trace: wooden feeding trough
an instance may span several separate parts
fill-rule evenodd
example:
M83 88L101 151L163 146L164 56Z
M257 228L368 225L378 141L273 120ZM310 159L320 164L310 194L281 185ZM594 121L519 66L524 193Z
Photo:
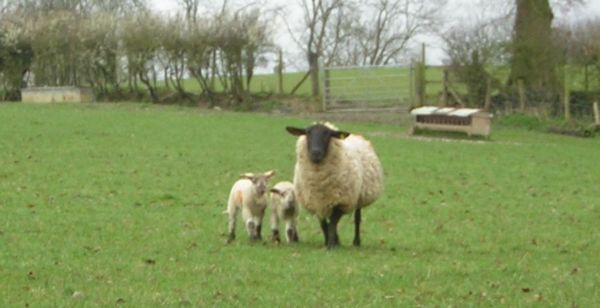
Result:
M492 115L479 109L469 108L455 108L426 106L412 109L410 113L414 116L413 129L426 129L440 131L465 132L468 136L477 135L486 137L490 135Z

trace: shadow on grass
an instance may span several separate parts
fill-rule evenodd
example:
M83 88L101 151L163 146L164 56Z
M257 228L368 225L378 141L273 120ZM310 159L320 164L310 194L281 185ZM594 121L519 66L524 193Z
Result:
M457 141L492 141L489 136L485 137L486 136L473 135L469 136L468 134L461 132L437 131L436 130L422 129L415 128L410 135L413 137L427 138L444 140Z

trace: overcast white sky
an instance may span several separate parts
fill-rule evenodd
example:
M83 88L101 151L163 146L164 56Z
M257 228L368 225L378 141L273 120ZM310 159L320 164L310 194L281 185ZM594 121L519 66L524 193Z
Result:
M484 10L479 4L488 2L491 3L499 0L448 0L448 4L444 10L449 13L443 15L455 17L453 18L459 23L463 20L467 21L475 15L481 15ZM587 0L586 5L575 9L564 8L561 10L555 10L556 20L575 20L587 18L600 18L600 0ZM416 47L424 42L427 46L427 61L431 64L440 64L445 57L442 44L435 36L425 36L417 38L420 41L414 42ZM276 25L274 41L281 46L285 46L287 63L291 57L298 57L299 50L290 38L287 30L284 25ZM172 14L178 10L178 0L150 0L155 11L168 14ZM263 0L273 6L285 6L289 7L288 11L293 12L293 8L297 6L298 1L282 0ZM287 68L292 70L296 70L300 67L294 67L293 63L288 63ZM303 65L302 61L298 61L300 65ZM297 49L295 51L289 49ZM243 0L237 2L244 2Z

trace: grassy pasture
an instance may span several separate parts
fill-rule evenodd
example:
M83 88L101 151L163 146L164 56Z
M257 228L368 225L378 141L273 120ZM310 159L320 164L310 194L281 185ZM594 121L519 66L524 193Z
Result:
M108 306L119 304L135 307L152 305L187 306L229 305L292 306L480 306L485 305L594 307L600 302L599 242L600 196L598 192L600 140L564 137L496 126L490 142L452 141L406 137L407 126L338 122L341 128L365 134L376 147L386 173L386 193L377 203L363 212L363 247L350 247L353 228L348 216L340 222L341 249L325 251L317 221L303 212L299 228L301 243L295 245L251 244L238 224L238 238L232 245L225 245L226 218L222 213L230 186L240 172L278 169L275 181L292 178L294 139L283 131L285 125L306 125L311 120L246 113L204 112L191 109L132 104L54 105L0 104L0 306ZM262 236L269 236L267 223Z

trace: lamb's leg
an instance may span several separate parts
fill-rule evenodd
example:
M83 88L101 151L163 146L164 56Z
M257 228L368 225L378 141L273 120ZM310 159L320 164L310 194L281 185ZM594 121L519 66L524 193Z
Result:
M297 229L297 220L294 218L293 218L289 220L289 226L288 228L292 230L291 242L298 242L299 240Z
M271 218L270 218L272 234L272 241L276 243L280 243L279 224L279 219L275 210L274 209L271 213Z
M262 240L262 233L261 235L262 227L262 222L261 222L257 225L256 230L257 234L257 238L258 240Z
M237 212L237 208L234 206L230 206L228 209L228 222L229 220L228 229L228 236L227 243L231 243L235 238L235 229Z
M354 246L360 246L360 241L361 243L360 237L360 233L361 213L361 209L357 209L354 214L355 232L353 243Z
M336 206L333 210L329 220L328 231L328 239L327 248L330 249L334 248L339 245L339 238L337 232L337 225L343 214L341 210Z
M286 225L286 239L288 243L292 243L298 241L297 231L295 221L291 218L287 218L285 223Z
M326 219L321 219L320 221L320 225L323 232L324 237L325 245L328 245L328 224Z
M246 223L247 230L249 234L250 238L251 241L255 241L258 240L257 229L257 225L254 221L250 220Z

